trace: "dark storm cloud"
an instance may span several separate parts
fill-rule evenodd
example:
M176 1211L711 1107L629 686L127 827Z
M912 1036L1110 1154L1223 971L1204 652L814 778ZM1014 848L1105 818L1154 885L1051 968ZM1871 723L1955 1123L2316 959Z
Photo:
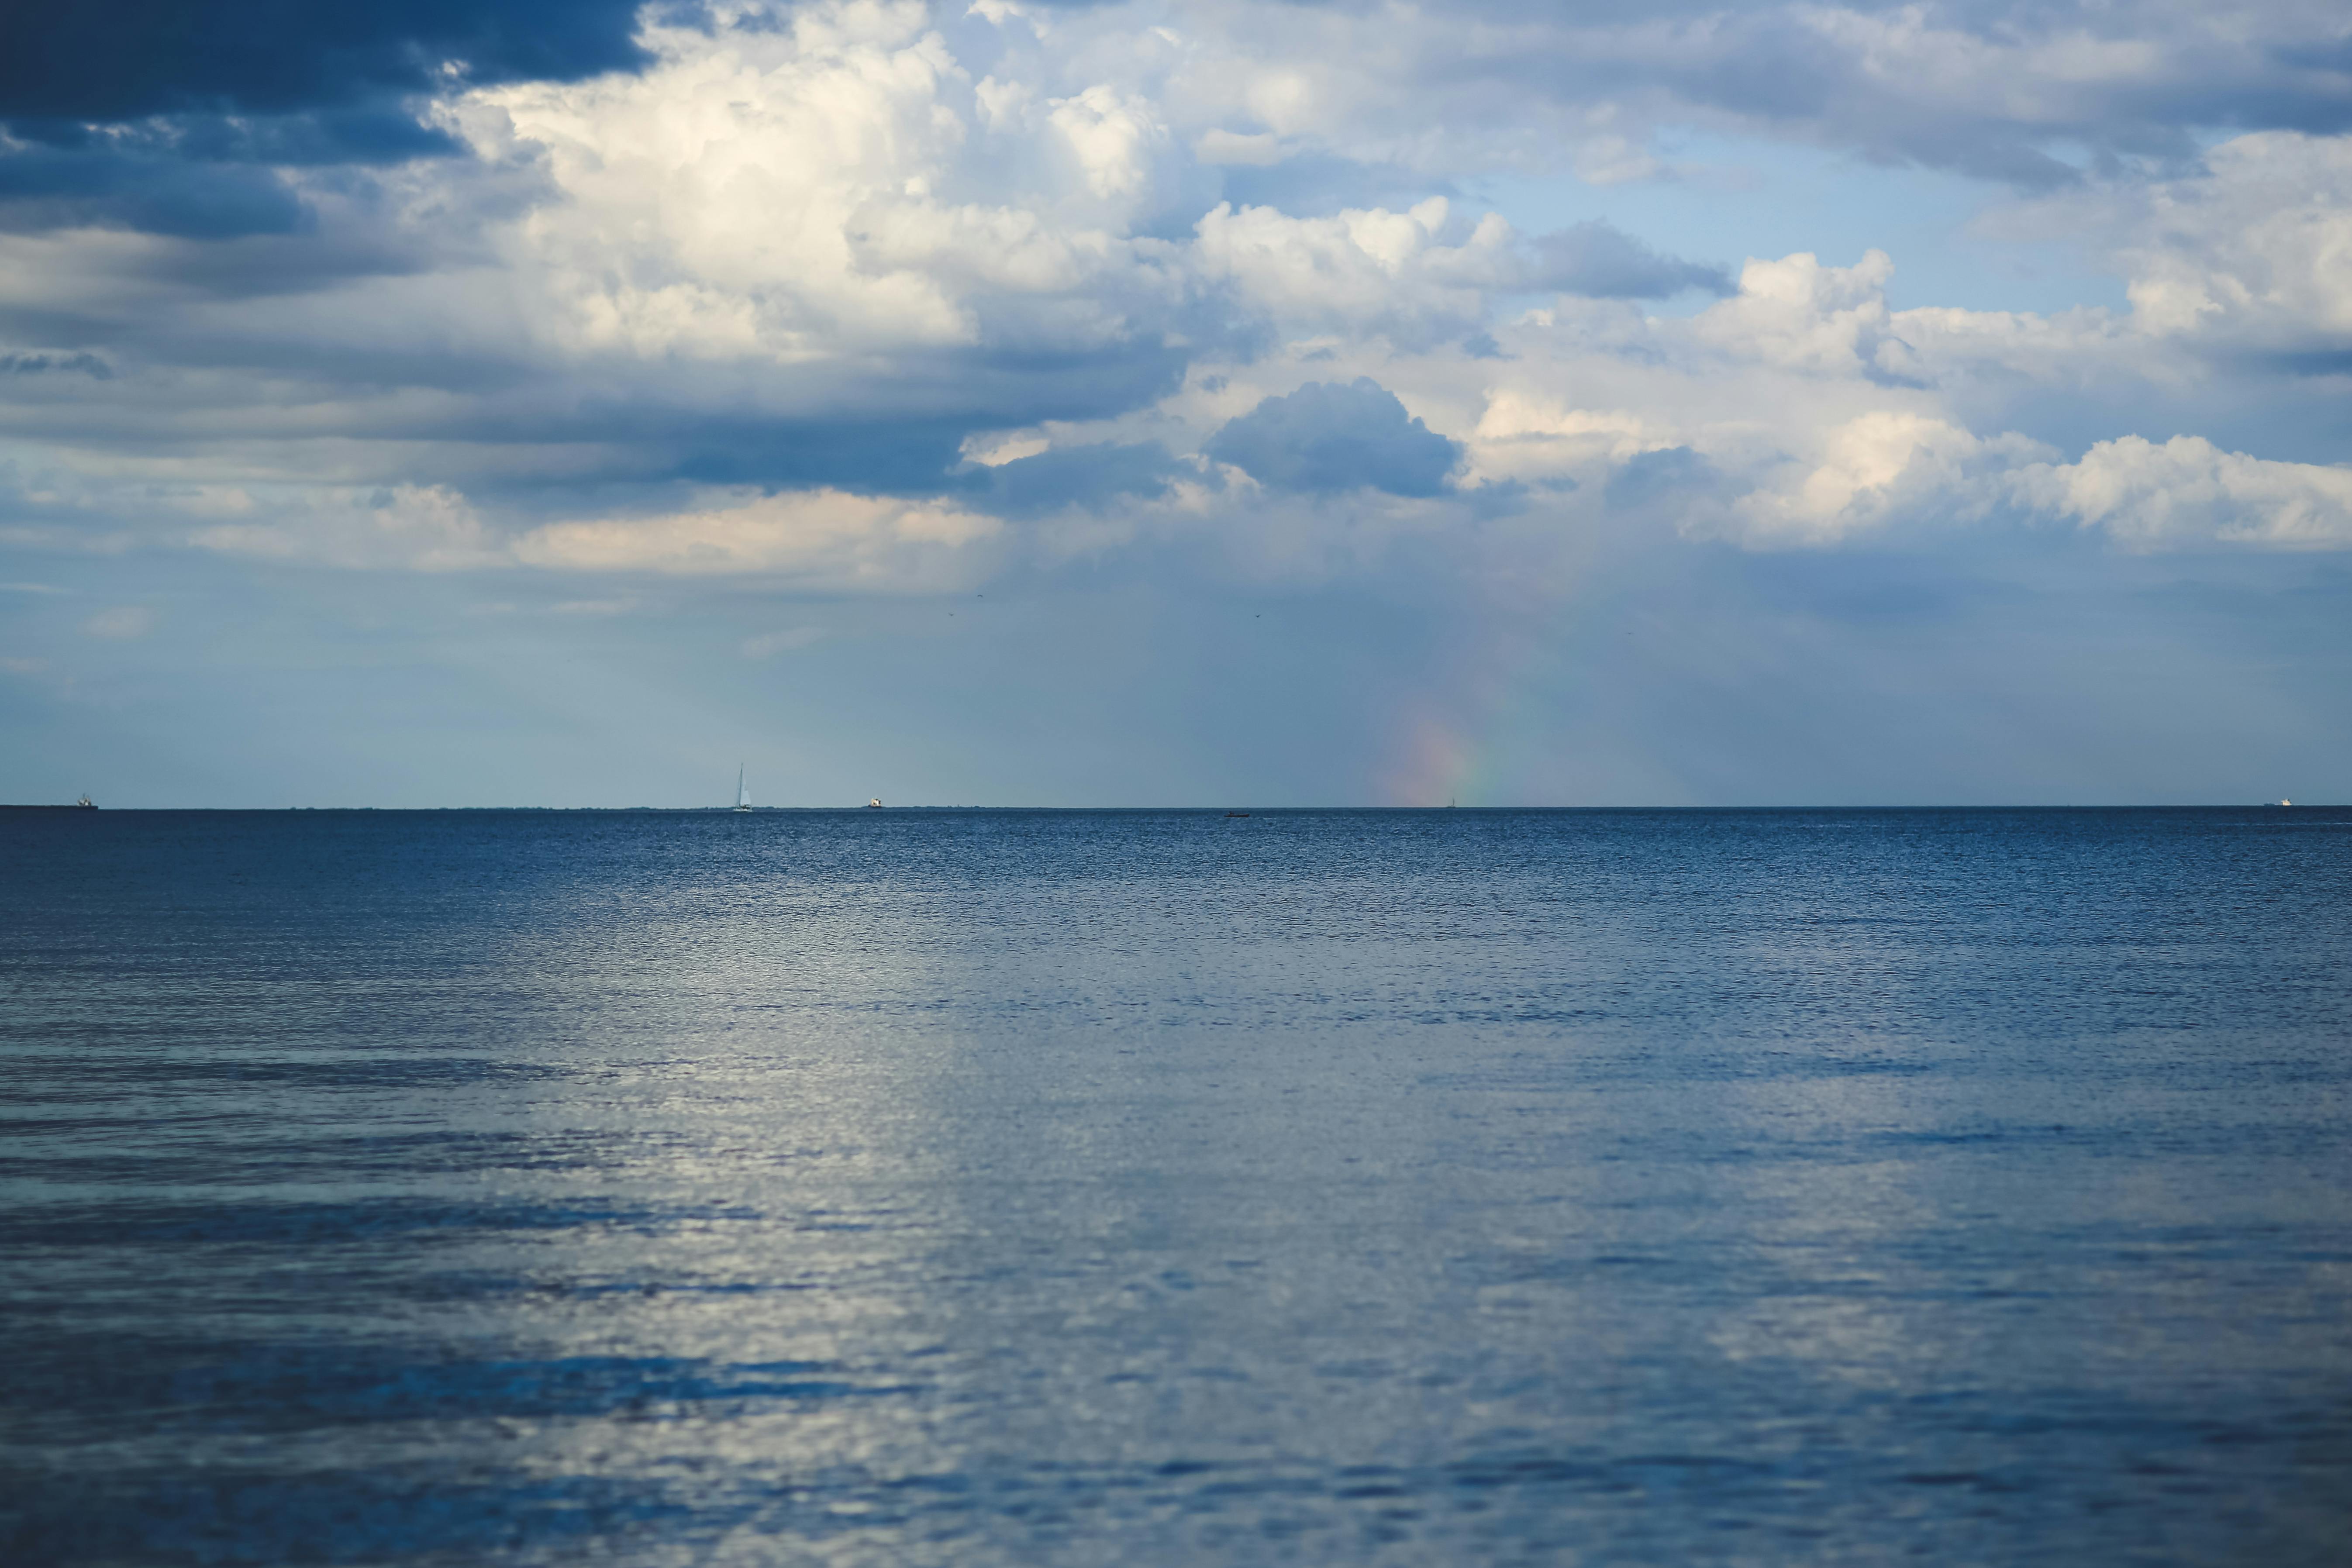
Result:
M110 226L203 239L299 232L309 226L309 210L272 171L280 168L364 169L457 150L452 139L394 106L365 105L310 114L250 117L184 116L119 127L58 121L18 121L11 130L23 147L0 156L0 230L25 232L75 226Z
M0 119L118 121L186 111L278 113L330 108L438 86L446 63L457 63L472 83L535 79L568 79L641 63L632 37L636 0L71 0L0 6Z
M525 79L571 79L641 63L632 35L636 0L76 0L61 4L0 5L0 124L26 148L0 158L0 229L22 231L100 225L201 239L293 232L305 223L301 204L267 174L235 165L374 164L456 153L457 144L403 107L398 100L460 80L476 84Z
M301 202L266 167L200 164L165 157L35 147L0 159L0 232L31 232L66 227L112 226L194 238L215 238L296 232L309 216Z
M1047 451L988 469L972 479L975 502L1000 515L1016 518L1037 516L1074 505L1098 506L1124 494L1156 498L1165 493L1178 466L1171 454L1159 443L1102 444Z
M1694 289L1727 297L1737 288L1726 268L1691 262L1662 254L1604 222L1588 221L1535 240L1536 268L1530 282L1538 289L1600 298L1662 298Z
M833 411L820 416L739 419L669 405L631 390L603 398L544 402L545 383L523 384L511 403L473 408L466 428L437 433L473 440L603 442L637 478L770 487L835 486L867 494L932 495L977 488L993 498L988 504L1015 515L1055 510L1091 485L1099 495L1157 491L1169 461L1157 446L1080 447L1006 465L986 477L971 472L961 457L962 443L974 432L1095 417L1150 405L1179 384L1186 361L1180 353L1156 344L1059 355L980 351L906 358L870 381L845 374L835 385Z
M646 447L641 477L721 484L755 484L770 488L838 487L866 493L932 493L944 487L947 471L960 461L960 447L971 426L963 420L900 417L866 420L763 422L731 425L719 420L691 419L692 430ZM571 438L593 437L601 426L612 440L626 441L631 434L625 422L559 419L556 426ZM517 426L506 438L528 439L534 431L529 424Z
M189 115L161 117L126 124L105 124L61 119L19 120L10 124L11 134L37 152L181 159L215 163L262 163L289 166L386 163L457 151L457 144L443 132L420 122L412 111L394 104L378 102L288 115Z
M1213 458L1243 469L1270 489L1328 493L1368 487L1403 496L1424 497L1440 493L1458 455L1457 445L1411 416L1394 395L1367 377L1349 384L1312 383L1287 395L1270 397L1219 430L1203 449Z

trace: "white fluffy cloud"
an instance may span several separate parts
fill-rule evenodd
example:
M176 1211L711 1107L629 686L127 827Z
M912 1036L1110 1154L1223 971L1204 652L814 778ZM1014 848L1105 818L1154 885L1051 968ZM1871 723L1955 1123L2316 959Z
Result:
M2211 150L2200 173L2131 193L2125 200L2131 229L2122 249L2135 316L2147 331L2291 355L2352 352L2352 139L2274 132L2241 137Z
M2352 468L2273 461L2222 450L2200 437L2176 437L2159 446L2136 436L2097 444L2074 464L2029 466L2017 476L2018 489L2033 505L2105 530L2130 548L2153 549L2215 542L2299 549L2352 547Z
M1264 206L1235 209L1223 204L1202 217L1187 260L1198 276L1231 285L1249 307L1265 313L1290 335L1381 336L1412 347L1479 329L1489 294L1514 282L1511 226L1496 214L1485 214L1457 245L1444 241L1450 204L1434 196L1402 213L1381 208L1345 210L1331 217L1299 218Z
M1133 232L1169 196L1179 153L1152 103L1105 82L1057 95L1050 86L976 77L950 49L922 4L856 2L793 9L774 26L647 29L656 63L642 74L491 89L452 102L446 117L486 162L521 162L542 171L548 188L499 243L542 338L562 349L640 359L670 355L810 367L868 357L982 345L1064 350L1103 345L1155 327L1180 290L1161 267L1169 247Z

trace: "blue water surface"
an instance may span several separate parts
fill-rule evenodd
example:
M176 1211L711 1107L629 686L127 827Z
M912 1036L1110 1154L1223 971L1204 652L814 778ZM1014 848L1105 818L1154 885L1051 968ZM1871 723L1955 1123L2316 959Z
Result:
M2352 1533L2352 811L2273 810L1672 812L5 813L0 838L0 1560L12 1563L1255 1564L2345 1563Z

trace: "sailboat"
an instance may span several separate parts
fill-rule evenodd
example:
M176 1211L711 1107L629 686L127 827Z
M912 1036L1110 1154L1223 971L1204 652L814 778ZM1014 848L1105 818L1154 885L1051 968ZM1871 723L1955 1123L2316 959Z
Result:
M750 812L752 808L750 796L745 784L743 768L739 763L739 777L737 799L733 809L738 812Z

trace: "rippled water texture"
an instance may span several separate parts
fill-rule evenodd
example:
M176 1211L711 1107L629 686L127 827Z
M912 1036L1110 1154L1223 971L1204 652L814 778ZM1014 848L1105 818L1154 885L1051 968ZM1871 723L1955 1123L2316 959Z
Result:
M604 813L9 814L1 823L0 1557L13 1563L2344 1563L2352 1532L2352 811L2165 812Z

